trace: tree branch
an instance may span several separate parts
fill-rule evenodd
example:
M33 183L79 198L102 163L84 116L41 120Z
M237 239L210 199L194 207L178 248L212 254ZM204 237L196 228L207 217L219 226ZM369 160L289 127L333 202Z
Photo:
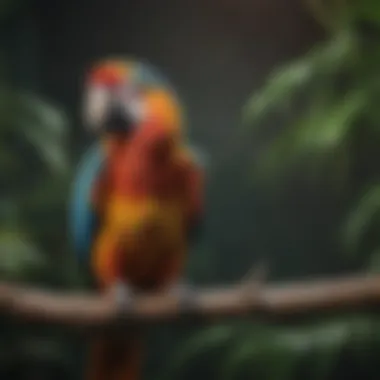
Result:
M271 286L255 286L249 295L247 288L240 285L222 288L202 289L197 293L197 305L191 314L200 317L245 315L250 313L270 317L296 316L301 314L322 312L327 310L338 311L369 306L380 305L380 276L367 277L362 276L336 279L279 284ZM104 327L114 325L119 321L125 318L135 322L159 321L180 318L182 314L176 297L164 294L142 295L137 298L132 311L123 314L109 298L87 294L65 294L0 283L0 308L2 313L15 316L22 319L80 327Z

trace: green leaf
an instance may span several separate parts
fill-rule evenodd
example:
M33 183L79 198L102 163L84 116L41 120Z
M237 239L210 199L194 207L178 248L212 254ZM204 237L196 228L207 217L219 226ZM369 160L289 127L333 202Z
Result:
M342 2L338 0L331 0L327 1L321 0L305 0L305 2L308 6L312 14L319 23L328 30L332 32L338 30L343 26L347 24L347 16L349 12L349 9L346 2Z
M235 334L235 330L233 326L229 325L221 325L217 326L213 326L203 330L185 343L181 348L180 352L171 361L172 364L169 370L171 377L178 373L188 363L195 359L199 355L205 354L234 338Z
M347 221L343 227L343 242L348 252L352 253L356 251L374 220L379 216L380 208L380 185L374 185L366 191L362 196L356 207L352 210L348 216Z
M275 177L280 173L284 173L296 167L298 162L308 169L310 176L315 173L324 174L330 173L328 169L336 168L338 172L342 174L342 163L348 164L345 147L348 143L351 131L356 121L365 110L367 95L366 89L353 90L336 103L321 106L318 102L314 104L306 115L293 126L285 129L261 154L256 161L256 176L265 181ZM336 178L338 173L332 173L331 178ZM344 177L339 179L343 181Z
M367 270L371 273L379 274L380 272L380 247L371 253L369 260L368 267L367 265Z
M222 379L229 380L235 379L242 373L246 376L254 370L258 370L265 374L265 378L269 380L287 380L293 377L299 357L299 352L291 349L281 341L279 332L274 328L262 326L253 326L241 336L240 340L236 340L228 353L224 364L221 369Z
M338 361L343 348L347 344L350 332L348 326L343 323L328 323L320 329L317 329L314 334L315 344L317 349L315 365L314 365L312 378L315 380L323 380L328 378Z
M55 172L61 173L67 170L67 160L65 146L64 144L67 131L67 121L64 115L49 104L30 94L23 94L19 96L20 117L15 120L15 124L22 134L24 133L29 142L36 147L37 151L43 159L51 168Z
M35 273L43 268L45 264L45 261L39 251L24 234L17 231L0 231L0 272L2 277L14 280L29 280Z
M361 114L365 108L368 96L366 89L353 90L347 94L339 101L323 111L318 109L311 113L309 126L305 128L300 128L301 131L300 146L307 150L324 150L338 147L345 141L348 133L356 120Z
M35 121L38 121L41 127L46 132L56 137L63 137L66 135L68 122L66 116L60 111L55 107L32 94L24 93L20 95L20 103L24 106L26 113L35 118Z
M15 89L4 86L0 87L0 138L7 136L8 133L16 134L18 139L28 141L35 149L45 164L52 169L53 173L61 174L66 171L68 167L65 142L68 129L68 123L64 114L48 103L29 93L19 93ZM12 161L11 157L5 156L4 160ZM19 160L15 153L13 158L18 162Z
M369 349L371 344L374 340L373 336L374 334L375 326L374 322L372 318L360 316L356 316L350 320L351 328L350 344L354 349L355 358L357 362L363 366L363 368L368 368L371 363L371 357L369 357Z
M296 95L308 88L313 82L321 80L325 81L332 80L332 77L341 72L344 68L349 66L356 55L356 41L355 37L351 32L344 30L333 38L328 42L317 46L308 54L304 57L275 71L268 81L267 85L256 94L251 97L243 109L243 125L250 128L254 127L259 120L274 109L290 103L294 100Z
M352 2L351 9L352 14L354 14L356 19L366 21L371 23L377 26L380 26L380 3L376 0L361 0L360 2L356 1Z
M57 173L61 174L68 170L66 152L62 146L62 142L52 139L48 140L47 137L42 130L29 126L32 128L25 130L25 135L30 142L36 147L37 151L46 164L48 164L52 170L53 173Z

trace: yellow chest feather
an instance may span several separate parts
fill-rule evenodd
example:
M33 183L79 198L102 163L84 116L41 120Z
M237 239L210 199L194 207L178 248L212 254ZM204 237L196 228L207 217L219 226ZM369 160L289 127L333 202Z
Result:
M184 234L183 211L180 206L179 202L174 201L160 202L155 199L134 200L130 200L117 198L110 201L105 220L105 225L118 235L123 236L126 242L133 245L137 243L142 243L144 239L149 239L150 243L155 243L157 246L167 241L179 243L183 238Z

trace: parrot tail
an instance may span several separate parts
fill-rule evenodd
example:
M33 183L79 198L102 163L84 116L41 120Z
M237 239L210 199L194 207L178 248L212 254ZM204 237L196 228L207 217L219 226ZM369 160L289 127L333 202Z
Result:
M86 380L139 380L141 377L142 336L136 332L134 334L127 337L123 335L118 337L117 336L107 337L103 336L95 338L90 347L90 354L86 376Z

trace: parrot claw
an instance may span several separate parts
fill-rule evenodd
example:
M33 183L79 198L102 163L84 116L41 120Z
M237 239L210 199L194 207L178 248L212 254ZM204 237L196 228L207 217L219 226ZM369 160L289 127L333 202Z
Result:
M187 311L191 310L192 309L196 306L196 296L197 294L195 288L191 285L187 283L183 282L179 282L170 288L169 293L170 294L176 297L178 297L179 301L179 306L182 310Z
M127 284L123 282L116 282L111 291L111 295L114 300L118 306L125 310L129 310L132 306L134 299L134 293L131 287Z

